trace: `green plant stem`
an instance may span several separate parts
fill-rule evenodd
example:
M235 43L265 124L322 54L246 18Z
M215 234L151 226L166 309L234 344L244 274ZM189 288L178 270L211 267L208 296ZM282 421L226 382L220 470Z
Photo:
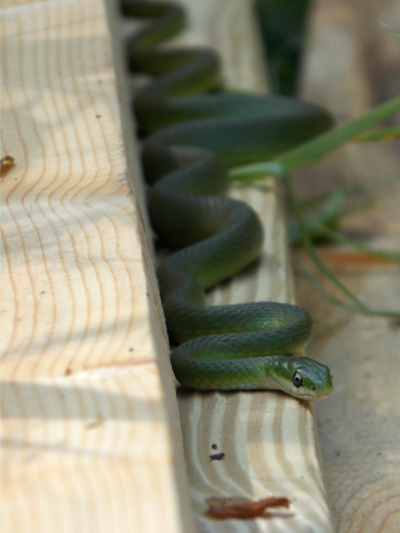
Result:
M339 299L334 296L320 283L316 279L301 260L299 260L301 267L300 273L304 276L308 283L316 290L321 293L324 298L328 301L333 304L354 312L359 312L358 308Z
M357 241L341 233L331 229L327 227L316 219L315 223L317 227L319 232L324 235L331 240L339 243L346 244L360 251L365 252L372 256L393 261L400 262L400 252L395 252L375 249Z
M287 174L284 179L293 210L298 220L302 234L302 243L307 253L312 261L319 271L335 285L353 304L351 306L331 296L331 301L335 300L335 303L362 314L373 316L392 317L400 318L400 313L395 312L375 310L369 308L350 291L334 274L320 258L312 242L299 201L295 192L293 183L291 177Z
M284 177L285 184L287 189L292 206L293 211L300 225L302 240L302 244L311 259L320 272L324 274L329 279L339 288L341 292L349 298L360 312L365 313L370 311L341 281L340 281L319 257L313 244L307 227L299 201L295 192L293 184L290 177L287 173Z

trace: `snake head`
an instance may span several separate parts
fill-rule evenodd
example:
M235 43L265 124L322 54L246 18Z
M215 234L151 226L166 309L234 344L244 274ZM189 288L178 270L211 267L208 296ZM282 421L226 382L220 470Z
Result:
M297 398L305 400L314 401L324 399L333 392L332 376L329 367L307 357L281 356L277 358L277 365L273 365L275 368L270 373L276 384L276 388L285 392Z

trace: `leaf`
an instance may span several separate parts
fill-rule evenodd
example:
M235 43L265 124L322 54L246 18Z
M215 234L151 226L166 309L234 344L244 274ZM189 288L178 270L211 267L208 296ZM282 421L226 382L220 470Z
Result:
M5 176L14 164L15 159L12 157L8 155L7 155L0 159L0 175L1 177Z
M261 517L264 518L268 518L274 516L270 513L266 512L266 510L272 507L281 507L290 508L290 501L284 497L271 497L255 501L249 500L245 498L235 497L222 498L212 497L205 500L209 507L207 515L214 518L225 519L231 518L240 519L249 519Z
M378 264L388 264L399 261L399 259L393 258L389 258L374 255L369 251L346 251L339 249L323 249L318 251L322 260L329 263L333 263L336 265L347 266L351 265L374 266Z

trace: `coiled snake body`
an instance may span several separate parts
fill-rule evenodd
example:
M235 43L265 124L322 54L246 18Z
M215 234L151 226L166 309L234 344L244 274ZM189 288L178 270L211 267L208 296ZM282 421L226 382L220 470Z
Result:
M126 15L153 20L128 39L128 58L131 69L153 75L154 79L135 95L135 109L142 132L149 134L143 144L143 162L146 178L151 187L149 194L149 210L153 227L162 240L174 248L181 248L162 263L158 270L159 285L170 339L179 346L172 351L171 360L175 375L181 384L199 390L230 390L277 389L302 399L321 399L332 392L332 384L329 368L309 358L289 355L298 351L309 341L313 327L311 318L305 310L293 305L271 302L262 302L225 306L205 306L205 290L238 273L259 256L263 239L262 227L257 215L247 204L225 197L229 183L228 168L237 165L266 160L322 132L331 126L331 118L324 110L313 105L282 97L234 93L217 93L221 88L220 69L217 56L211 50L159 48L155 45L184 27L184 15L181 7L171 4L126 0L122 6Z

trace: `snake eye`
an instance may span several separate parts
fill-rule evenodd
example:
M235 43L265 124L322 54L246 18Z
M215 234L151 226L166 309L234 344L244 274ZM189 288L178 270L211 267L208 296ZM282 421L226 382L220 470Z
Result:
M292 380L293 383L295 387L300 387L302 384L303 383L303 379L301 375L297 370L293 375Z

